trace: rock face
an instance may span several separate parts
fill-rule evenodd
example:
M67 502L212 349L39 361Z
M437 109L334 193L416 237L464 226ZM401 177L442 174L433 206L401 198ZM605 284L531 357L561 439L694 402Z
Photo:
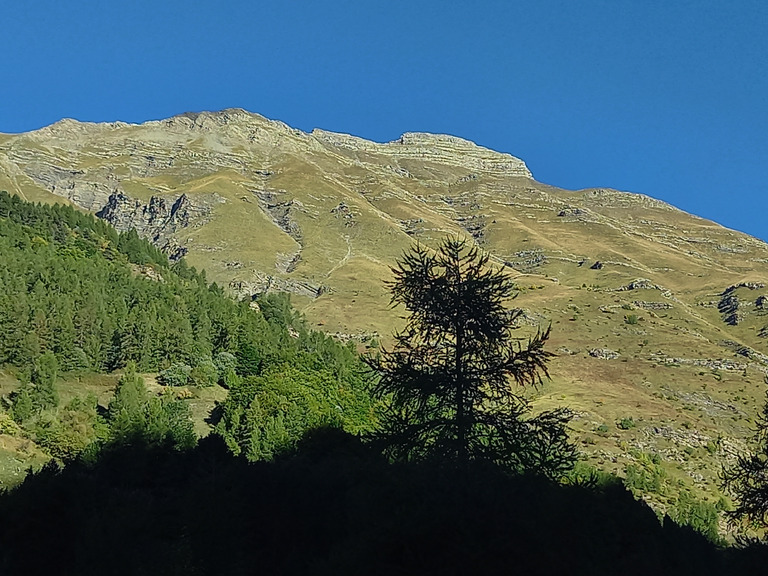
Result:
M64 197L79 206L87 210L93 211L104 205L114 189L114 184L107 179L90 180L85 178L86 173L82 170L69 170L60 167L39 162L33 162L23 167L25 174L35 182L44 187L55 195Z
M405 133L397 140L384 144L380 144L349 136L315 129L310 135L335 148L344 149L356 154L372 154L390 158L394 162L413 160L423 163L433 163L458 167L464 170L477 171L483 173L533 178L523 161L508 154L499 153L479 146L470 141L453 136L422 133ZM406 177L411 173L403 172Z
M177 232L192 225L201 226L205 224L211 212L211 207L201 202L193 202L185 193L172 200L157 196L152 196L146 205L119 192L110 195L105 205L95 214L112 224L119 232L134 229L142 236L147 238L167 253L172 260L176 260L186 255L187 249L178 245L173 236Z

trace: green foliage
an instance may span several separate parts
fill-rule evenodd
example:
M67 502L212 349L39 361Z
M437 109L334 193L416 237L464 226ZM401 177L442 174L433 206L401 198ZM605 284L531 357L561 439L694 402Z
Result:
M655 454L651 455L639 452L634 454L636 462L627 464L625 468L625 476L624 483L635 495L639 495L643 493L652 493L662 495L666 493L668 485L668 476L666 471L661 464L659 457Z
M636 423L632 417L625 417L617 421L616 425L619 429L624 430L628 430L632 428L636 427Z
M97 401L95 396L91 395L83 399L79 398L74 399L62 409L45 414L38 421L35 428L35 440L37 444L44 448L54 457L63 461L71 460L79 455L93 443L99 443L105 440L109 433L107 424L97 411Z
M209 387L215 385L219 382L219 371L211 358L207 358L199 361L195 367L191 371L189 377L191 384L200 387Z
M624 322L629 325L634 325L638 324L638 316L634 314L624 315Z
M621 484L621 480L616 476L599 469L583 461L579 460L575 464L573 468L564 476L563 480L565 484L577 486L582 486L594 488L603 488L614 487Z
M213 361L215 367L219 376L219 380L223 381L226 374L230 371L234 371L237 366L237 358L231 353L225 351L221 351L214 356Z
M714 542L720 542L721 538L719 534L719 512L716 505L706 501L697 499L686 492L681 492L680 496L671 509L668 514L673 521L680 525L689 526L698 532L704 535L710 540Z
M158 375L158 382L165 386L184 386L189 383L192 369L189 365L176 363L163 370Z
M0 412L0 435L3 434L10 436L17 436L21 433L21 429L18 423L13 420L12 414L7 414L3 412Z
M106 223L68 207L34 205L0 192L0 318L0 363L33 368L30 377L10 397L13 418L57 459L68 460L87 449L96 454L101 446L137 445L187 447L196 443L188 404L170 394L159 397L150 394L137 371L159 371L159 382L168 386L209 386L219 383L231 389L219 431L237 451L243 451L252 459L269 457L295 444L309 428L329 424L357 433L370 429L374 414L363 377L364 367L353 347L343 345L322 334L308 330L302 317L292 308L288 295L266 294L257 299L260 311L226 297L222 290L182 260L170 267L165 256L133 231L119 234ZM55 385L58 371L86 370L109 371L126 367L103 422L90 403L56 409L58 398Z
M267 460L295 446L308 430L324 426L338 427L354 434L366 432L372 428L373 409L361 375L340 374L331 370L289 365L261 376L230 379L228 397L221 407L221 419L215 428L235 454L244 454L251 460Z
M222 353L238 355L247 361L243 373L256 374L285 359L285 341L290 340L284 322L299 322L286 297L266 297L269 321L260 313L225 296L217 285L208 285L203 274L181 262L170 268L166 257L134 231L120 234L102 221L68 207L34 205L0 191L0 319L0 364L11 364L22 368L39 362L43 355L39 400L45 408L55 401L45 371L51 367L51 353L60 371L85 370L104 371L118 369L133 361L141 371L158 371L173 364L194 365L198 358L215 357Z
M514 391L510 384L534 386L541 382L541 375L547 375L546 362L553 355L543 349L550 331L539 332L524 346L511 337L515 319L521 310L509 311L504 304L514 293L514 285L506 273L488 268L488 256L461 240L446 239L434 254L420 244L404 255L393 270L395 278L390 284L393 304L402 304L410 315L405 329L396 335L396 348L369 359L369 364L379 377L373 394L388 404L377 437L391 457L401 460L435 458L464 465L471 460L484 460L499 463L515 471L530 471L556 477L570 469L576 458L576 450L567 437L566 426L570 418L569 412L561 409L528 416L530 409L526 400Z
M34 412L34 405L32 397L33 391L29 382L22 382L18 390L14 392L11 396L12 407L11 412L14 421L21 424L30 419Z
M196 441L189 406L183 401L170 396L156 397L149 394L143 379L135 371L135 366L130 365L118 383L114 397L108 408L108 421L110 428L108 443L112 445L127 445L138 444L148 446L170 445L178 449L185 449L195 445Z
M230 355L217 355L213 360L219 369L222 384L230 390L227 398L219 408L220 419L215 429L235 454L243 454L252 460L268 459L294 446L307 431L320 426L335 426L357 435L372 429L374 420L374 406L369 395L364 366L355 350L321 333L308 330L301 325L296 337L285 336L279 340L279 350L274 341L253 345L253 352L262 358L270 358L266 372L260 369L252 376L244 367L241 348L237 361L239 375L233 370L234 358Z
M35 362L32 374L32 382L34 386L32 397L32 402L35 409L39 411L49 408L53 408L57 406L59 402L59 397L56 388L56 381L58 374L58 363L55 356L52 352L48 351L41 355Z
M303 321L297 311L292 307L290 299L290 294L284 293L268 293L262 295L257 299L257 303L261 312L267 321L284 328L292 327L300 329L303 325Z

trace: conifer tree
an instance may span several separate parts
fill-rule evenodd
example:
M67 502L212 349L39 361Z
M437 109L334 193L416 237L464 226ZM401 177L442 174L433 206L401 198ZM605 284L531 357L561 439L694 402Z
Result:
M762 411L758 418L754 441L754 447L751 453L740 455L734 465L730 468L725 470L722 477L724 487L735 496L735 508L728 513L732 522L743 520L751 526L763 529L768 528L768 395ZM768 385L768 376L765 381Z
M17 423L22 424L32 416L34 409L30 387L29 383L22 381L20 388L16 391L14 393L11 398L13 403L12 410L12 417Z
M405 328L395 336L395 347L368 361L379 377L372 392L387 405L378 437L391 457L404 460L431 458L462 464L472 460L492 461L517 472L532 471L554 477L571 468L576 458L575 448L568 440L565 427L571 417L567 410L560 409L525 418L530 405L513 387L536 386L548 375L546 365L552 354L544 349L550 330L540 331L525 344L511 336L521 310L511 310L505 305L514 294L514 286L508 274L489 266L489 257L462 239L445 239L434 252L419 244L406 253L392 270L395 278L390 284L392 305L403 305L409 314Z
M56 381L58 374L58 364L55 355L49 351L41 355L35 363L32 375L32 381L34 385L34 393L32 398L34 406L38 410L56 407L60 401L56 387Z

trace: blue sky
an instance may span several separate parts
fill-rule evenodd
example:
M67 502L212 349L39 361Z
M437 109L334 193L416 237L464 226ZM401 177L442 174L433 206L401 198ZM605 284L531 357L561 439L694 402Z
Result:
M768 241L768 1L652 0L421 1L379 0L335 1L94 1L4 0L3 14L3 85L0 89L0 132L19 132L38 128L64 117L93 121L143 121L191 111L241 107L305 130L319 127L381 141L393 140L406 130L454 134L524 159L539 181L571 189L602 186L647 194Z

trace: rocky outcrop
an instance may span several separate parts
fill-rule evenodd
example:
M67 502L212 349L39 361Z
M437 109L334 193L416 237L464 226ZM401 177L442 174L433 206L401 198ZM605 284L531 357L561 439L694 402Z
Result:
M626 285L617 288L617 291L647 290L659 290L663 291L665 289L660 286L647 279L643 278L639 278L634 280Z
M284 232L290 236L300 244L302 240L302 232L300 227L292 216L294 211L303 207L302 203L296 199L282 200L278 198L284 195L286 191L263 191L257 190L253 192L257 199L260 207L273 223L279 227Z
M241 280L234 280L230 282L229 287L240 299L251 299L261 294L272 292L287 292L315 299L329 291L327 286L315 284L307 281L301 281L283 278L272 275L260 273L255 273L253 279L249 281Z
M139 235L149 239L168 254L172 260L180 259L187 250L179 245L172 236L177 232L192 225L200 226L206 222L211 212L210 206L203 203L193 202L185 193L174 199L152 196L146 205L121 193L116 193L109 196L107 203L96 215L109 222L119 231L136 230Z
M33 162L23 166L24 171L27 176L50 192L67 199L86 210L94 211L104 206L110 195L114 193L117 187L116 182L110 182L102 178L95 178L84 170L63 168L56 165L39 162Z
M522 272L530 272L541 266L547 262L547 258L541 249L530 249L516 252L512 257L504 262L506 265Z
M750 290L759 290L765 288L765 284L760 282L742 282L730 286L722 292L717 307L722 316L723 321L728 325L735 326L739 324L751 311L752 303L743 299L738 296L737 291L742 288ZM761 295L754 302L755 308L759 311L763 311L767 297Z
M616 351L605 348L600 349L593 349L589 350L589 355L596 358L610 360L619 358L620 354Z
M724 296L730 294L736 290L740 288L746 288L750 290L756 290L765 288L765 284L761 282L742 282L730 286L723 291L722 295Z
M665 310L672 309L673 305L669 303L665 302L661 302L643 301L636 300L632 303L638 308L649 310Z
M383 144L376 143L352 136L315 129L311 134L317 141L352 154L374 155L391 159L390 166L401 161L417 160L421 163L432 163L458 167L481 173L532 178L532 174L523 161L509 154L497 152L480 146L468 140L448 135L409 132L404 134L397 140ZM403 175L408 178L411 174L406 170Z

